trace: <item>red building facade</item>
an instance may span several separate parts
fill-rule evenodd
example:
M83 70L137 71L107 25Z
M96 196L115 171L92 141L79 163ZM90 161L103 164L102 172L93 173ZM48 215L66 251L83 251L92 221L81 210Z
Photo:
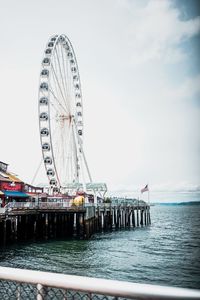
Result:
M24 182L17 178L16 175L8 171L8 164L4 163L5 162L0 161L0 206L5 206L8 202L17 201L23 201L28 198L28 196L24 191Z

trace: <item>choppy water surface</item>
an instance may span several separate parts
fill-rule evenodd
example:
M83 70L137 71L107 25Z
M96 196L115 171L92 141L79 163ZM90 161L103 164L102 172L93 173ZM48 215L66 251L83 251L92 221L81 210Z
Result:
M71 274L82 275L144 283L178 286L196 288L200 288L200 206L197 205L187 206L176 205L178 206L155 206L151 207L152 226L148 227L97 234L89 241L79 241L75 240L43 242L8 247L0 250L0 265L14 267L66 273Z

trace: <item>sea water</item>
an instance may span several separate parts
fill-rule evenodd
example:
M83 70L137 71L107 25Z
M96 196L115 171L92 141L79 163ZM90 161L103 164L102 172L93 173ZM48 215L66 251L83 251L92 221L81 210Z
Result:
M151 218L152 222L151 226L139 228L114 231L109 231L102 233L96 234L89 240L54 240L46 242L39 242L14 245L0 249L0 265L5 266L55 272L120 280L134 282L193 288L200 288L200 205L182 205L156 205L151 207Z

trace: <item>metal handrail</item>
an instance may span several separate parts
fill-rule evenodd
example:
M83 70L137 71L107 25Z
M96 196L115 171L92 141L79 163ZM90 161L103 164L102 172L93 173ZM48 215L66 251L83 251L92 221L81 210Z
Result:
M54 202L49 201L45 202L9 202L4 208L5 212L17 209L62 209L73 207L75 207L69 202ZM85 203L82 205L76 206L77 208L80 207L84 208L93 206L97 207L101 209L112 208L119 207L123 208L124 207L128 207L131 205L118 205L110 203L103 203L99 204L89 203Z
M43 286L44 287L50 287L89 293L95 294L112 296L117 297L124 297L127 299L144 299L148 300L153 299L172 299L176 300L179 299L183 300L196 299L200 299L200 290L187 289L185 288L168 287L146 284L134 283L121 281L102 279L85 277L81 276L69 275L54 273L37 271L2 267L0 267L0 280L4 280L13 281L20 283L25 283Z
M21 209L43 209L54 208L52 209L66 208L71 207L70 203L68 202L41 202L37 203L33 202L9 202L5 207L6 210Z

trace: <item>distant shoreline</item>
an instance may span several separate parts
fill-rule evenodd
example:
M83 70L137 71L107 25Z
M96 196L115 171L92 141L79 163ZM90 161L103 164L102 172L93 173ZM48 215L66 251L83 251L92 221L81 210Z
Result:
M183 206L188 205L200 205L200 201L190 201L186 202L154 202L153 201L152 206L158 206L156 205L165 206L172 206L177 205L181 206L179 205L185 205Z

